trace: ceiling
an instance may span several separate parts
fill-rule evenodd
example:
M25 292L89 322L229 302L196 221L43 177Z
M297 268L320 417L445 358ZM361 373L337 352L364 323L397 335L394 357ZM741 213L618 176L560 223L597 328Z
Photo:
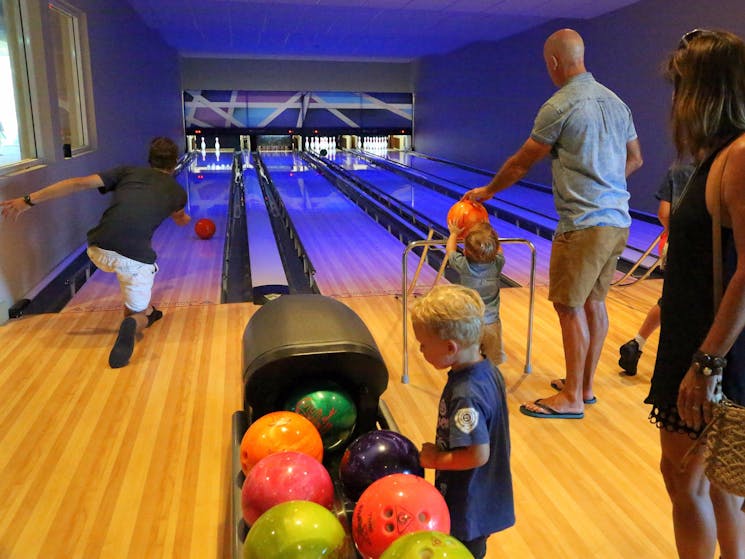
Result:
M144 21L183 56L334 60L409 61L426 55L446 53L475 41L495 41L558 18L589 19L634 3L639 0L128 0Z

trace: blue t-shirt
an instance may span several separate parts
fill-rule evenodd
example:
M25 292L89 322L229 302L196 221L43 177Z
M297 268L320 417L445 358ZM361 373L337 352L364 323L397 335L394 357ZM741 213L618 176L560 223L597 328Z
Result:
M655 195L658 200L670 202L674 207L682 194L685 187L695 168L693 164L675 164L670 167L658 189Z
M444 497L450 512L452 535L462 541L469 541L508 528L515 523L514 504L510 463L510 442L508 414L504 381L499 371L487 358L469 367L456 371L451 370L440 400L436 436L437 447L442 450L450 450L473 445L490 444L490 455L487 463L475 469L454 471L437 470L435 474L435 485Z
M499 252L494 262L484 263L469 262L462 253L456 251L451 253L448 258L448 263L459 275L459 284L476 290L485 304L485 324L491 324L499 320L500 293L500 276L505 260L503 255Z
M596 226L630 227L631 221L628 211L629 196L625 175L627 150L625 145L637 137L630 108L610 90L596 81L588 71L573 77L542 106L535 120L531 138L540 143L551 145L553 188L554 201L560 219L556 230L556 234Z

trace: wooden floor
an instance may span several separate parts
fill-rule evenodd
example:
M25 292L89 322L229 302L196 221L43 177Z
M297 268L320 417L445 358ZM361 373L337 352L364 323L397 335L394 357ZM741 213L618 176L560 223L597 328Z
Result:
M129 366L112 371L106 361L121 318L120 297L114 275L95 273L62 313L22 317L0 327L3 356L0 378L0 559L33 559L230 558L233 538L231 519L231 415L242 406L242 334L257 307L251 304L218 304L224 223L215 216L219 233L209 241L197 240L191 228L179 228L167 221L153 237L162 270L155 283L153 299L166 315L139 340ZM520 415L519 404L551 393L550 380L563 376L563 356L558 320L546 296L545 280L538 280L530 374L525 374L529 294L528 288L503 288L501 313L508 361L501 369L508 386L517 524L489 540L488 558L555 559L663 559L675 557L669 506L659 471L658 430L648 423L645 398L657 343L656 333L647 343L636 378L619 376L617 347L632 337L662 288L658 280L612 289L607 301L612 325L597 373L598 403L588 407L583 421L541 420ZM325 290L360 314L375 338L389 371L389 385L382 397L402 432L417 444L434 439L437 403L446 376L423 361L409 327L409 384L399 382L403 373L402 314L399 279L402 248L398 245L387 266L369 259L389 253L377 245L345 257L338 251L326 260L348 262L348 272L365 286L324 283ZM425 266L418 291L431 285L433 272ZM329 267L319 251L317 267L323 272Z
M85 310L20 318L0 328L4 359L0 379L0 558L222 558L230 556L230 417L241 406L241 337L246 324L257 308L250 304L192 304L167 308L165 317L139 340L130 366L115 371L107 367L107 355L121 316L118 310ZM583 421L540 420L520 415L518 404L552 393L549 381L564 374L558 321L541 286L537 294L531 375L524 374L528 291L522 287L502 290L502 315L508 362L501 368L508 385L517 525L490 538L488 558L647 559L675 557L669 506L658 468L658 430L647 422L648 407L643 404L657 342L656 335L647 343L637 377L621 377L616 363L618 346L632 336L659 292L659 281L649 280L640 285L613 289L608 300L611 328L597 374L598 403L588 407ZM389 370L389 386L383 397L401 431L418 445L434 438L437 403L445 376L422 361L414 342L409 349L409 384L400 384L402 368L401 302L393 295L340 298L361 316L376 339Z

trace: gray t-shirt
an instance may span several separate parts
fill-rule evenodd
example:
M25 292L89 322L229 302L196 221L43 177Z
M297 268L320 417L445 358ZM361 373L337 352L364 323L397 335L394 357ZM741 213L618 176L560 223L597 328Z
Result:
M162 222L173 213L185 207L188 195L172 176L151 168L122 166L98 173L105 185L97 189L103 194L113 192L112 203L102 216L97 226L88 232L88 244L116 252L122 256L148 264L155 263L156 254L151 245L152 234Z
M627 143L637 138L630 109L618 96L594 79L591 73L587 72L573 77L542 106L536 117L531 136L537 142L551 145L554 202L560 218L556 234L595 226L629 227L631 221L628 211L629 196L625 176Z
M485 305L485 323L490 324L499 321L500 291L500 275L505 262L503 254L498 254L494 262L482 263L469 262L463 254L457 251L450 254L448 261L449 266L459 274L461 285L471 288L478 292Z

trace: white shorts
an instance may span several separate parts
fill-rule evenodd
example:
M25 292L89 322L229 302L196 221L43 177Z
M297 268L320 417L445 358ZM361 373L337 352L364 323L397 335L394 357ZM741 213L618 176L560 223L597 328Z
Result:
M105 272L116 273L124 301L125 306L134 313L146 310L150 306L151 293L155 275L158 271L157 264L148 264L125 257L116 252L104 249L97 246L88 246L87 254L96 267Z

